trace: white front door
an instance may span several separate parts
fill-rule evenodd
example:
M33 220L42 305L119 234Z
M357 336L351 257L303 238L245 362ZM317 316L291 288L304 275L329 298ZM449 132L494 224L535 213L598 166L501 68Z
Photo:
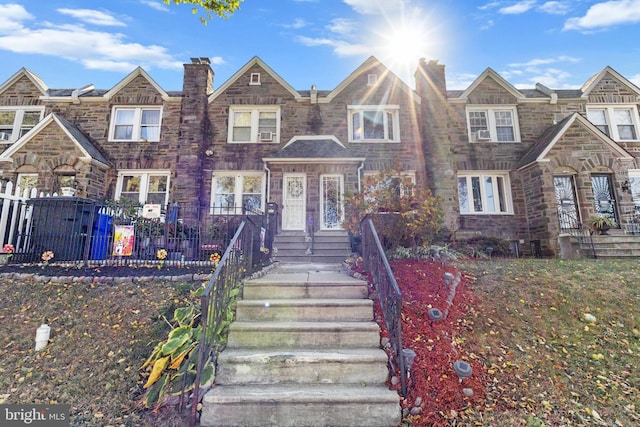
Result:
M320 179L321 185L320 191L321 197L321 230L333 230L340 229L344 218L343 203L343 182L342 175L322 175Z
M291 231L295 230L304 231L306 219L306 175L302 174L285 174L283 181L283 197L282 220L282 229Z

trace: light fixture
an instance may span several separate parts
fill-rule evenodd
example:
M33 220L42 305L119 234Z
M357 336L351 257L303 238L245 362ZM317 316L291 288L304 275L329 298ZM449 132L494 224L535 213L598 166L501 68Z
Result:
M622 183L621 187L622 191L626 193L631 193L630 184L628 180L626 180Z
M471 366L466 362L460 360L455 362L454 361L453 368L456 374L459 378L459 381L462 382L462 380L471 376L473 371Z
M416 357L416 353L413 350L409 349L402 349L402 356L404 360L404 364L405 370L407 372L407 376L409 379L410 375L410 371L414 362Z
M445 272L443 275L443 279L446 286L448 288L450 287L454 279L454 278L453 274L449 272Z

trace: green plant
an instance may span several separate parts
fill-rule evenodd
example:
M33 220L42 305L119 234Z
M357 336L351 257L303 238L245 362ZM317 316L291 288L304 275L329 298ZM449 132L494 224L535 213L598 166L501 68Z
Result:
M602 215L595 215L589 220L589 224L592 229L596 230L600 230L608 227L609 228L617 227L616 221L611 217L606 216Z
M382 238L385 249L393 251L397 247L401 245L415 249L420 246L428 246L434 238L442 226L444 214L440 206L440 199L432 195L430 190L418 187L408 174L397 168L381 171L377 176L367 176L363 181L363 192L349 195L345 198L345 219L342 224L344 228L357 235L359 229L359 222L367 215L372 215L377 232Z
M199 344L202 333L202 326L199 322L200 314L200 305L191 304L185 307L176 308L174 312L172 322L168 322L172 329L169 333L167 339L157 344L149 357L139 369L149 374L143 388L148 389L143 398L143 405L148 408L152 407L159 408L170 398L194 390L197 370ZM212 333L213 342L219 347L225 344L229 326L233 320L234 316L235 299L239 293L239 287L230 290L230 301L222 321ZM210 357L205 363L200 380L199 388L208 388L213 382L215 378L215 366ZM205 289L205 284L191 294L193 298L200 298Z

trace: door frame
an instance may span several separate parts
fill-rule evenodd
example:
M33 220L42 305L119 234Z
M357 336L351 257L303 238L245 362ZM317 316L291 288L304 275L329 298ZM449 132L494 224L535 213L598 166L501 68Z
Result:
M341 228L328 227L324 220L325 216L324 208L325 210L324 185L324 177L335 177L339 178L338 193L338 197L339 223L341 224L344 219L344 174L332 173L330 174L321 174L319 178L320 188L319 195L320 193L320 230L336 230Z
M307 175L304 173L283 173L282 202L282 231L305 231L306 224L307 182ZM288 178L303 178L302 195L301 199L302 203L301 214L302 216L299 226L292 227L288 225L292 223L288 219L289 212L287 200L287 182Z

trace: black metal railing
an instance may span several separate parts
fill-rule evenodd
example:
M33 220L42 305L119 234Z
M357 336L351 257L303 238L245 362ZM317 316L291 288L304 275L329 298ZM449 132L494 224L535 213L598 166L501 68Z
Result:
M583 222L578 219L576 215L570 215L564 212L559 212L559 216L558 216L560 228L562 232L567 233L576 239L580 243L588 246L593 258L597 258L595 246L593 240L593 230L588 227L585 227Z
M40 262L43 253L51 251L54 257L51 262L62 262L84 267L95 265L122 265L161 264L166 267L192 265L210 266L212 254L221 256L244 218L245 211L204 207L197 204L170 204L165 206L155 205L156 212L143 212L145 207L133 204L124 204L69 197L44 197L27 200L28 213L18 225L13 240L8 242L15 245L15 252L11 259L11 263L25 263Z
M401 313L402 307L402 294L389 264L372 220L370 216L366 216L360 223L361 243L364 269L371 274L372 279L381 308L385 324L389 334L389 338L393 354L390 360L392 370L399 370L401 382L401 396L407 396L407 384L408 372L406 362L403 357Z
M263 227L263 216L247 215L244 220L239 226L221 258L201 297L201 335L196 363L197 370L191 408L191 423L195 423L197 416L197 407L201 398L199 385L203 370L208 364L212 364L215 370L217 355L225 343L226 329L229 325L233 316L233 304L241 289L241 282L247 276L253 273L261 263L259 260L262 255L261 235Z

